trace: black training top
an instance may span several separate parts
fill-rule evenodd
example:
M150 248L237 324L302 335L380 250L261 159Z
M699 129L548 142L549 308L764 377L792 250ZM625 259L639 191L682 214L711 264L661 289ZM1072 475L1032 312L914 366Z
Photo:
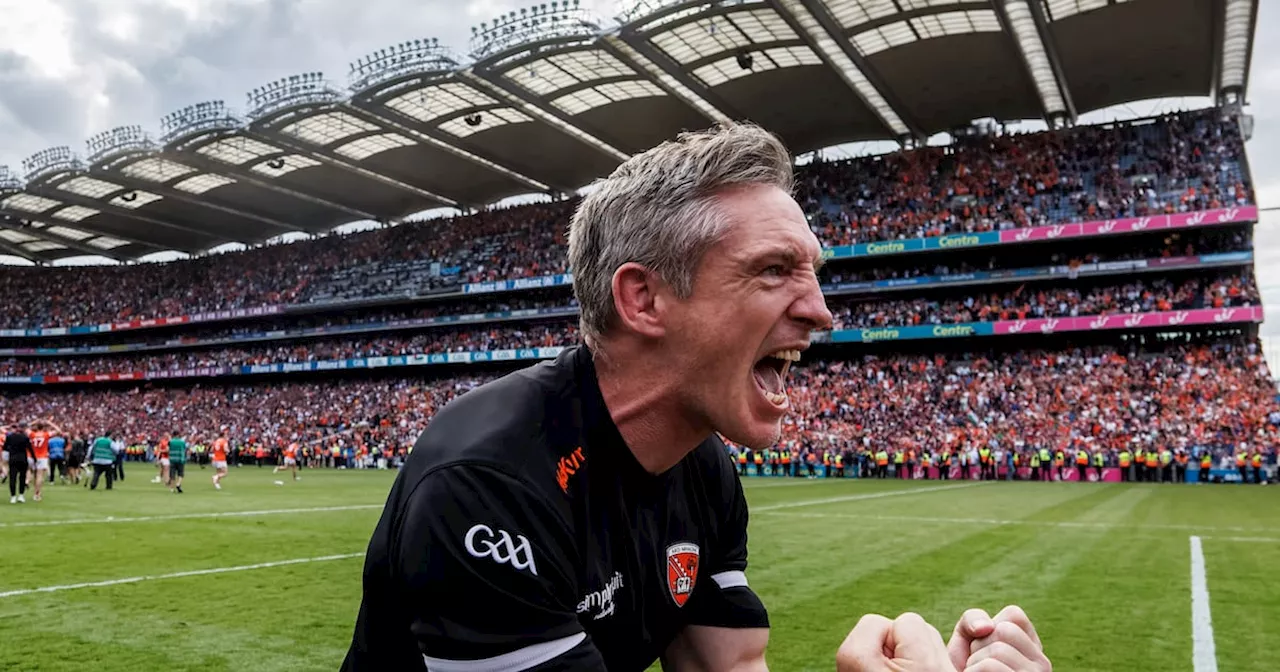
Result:
M767 611L747 585L747 505L732 463L719 437L711 436L674 467L658 476L644 471L622 439L603 402L588 349L570 347L555 360L522 370L465 394L437 413L397 477L369 546L364 567L364 596L343 671L424 670L494 671L607 670L611 672L646 669L686 625L768 627Z
M15 463L28 461L29 456L34 461L34 450L30 439L26 433L21 431L13 431L6 435L4 440L3 449L8 452L9 457L9 461Z

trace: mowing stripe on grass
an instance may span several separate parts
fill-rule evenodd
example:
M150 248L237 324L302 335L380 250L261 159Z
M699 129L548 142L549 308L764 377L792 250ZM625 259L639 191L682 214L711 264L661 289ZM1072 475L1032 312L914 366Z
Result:
M37 527L105 523L122 523L162 521L188 519L242 517L298 513L327 512L383 508L384 504L363 504L357 505L303 508L216 512L127 517L83 518L73 519L8 523L0 523L0 528L11 527Z
M47 593L95 587L103 587L149 581L245 571L291 565L339 560L365 556L365 553L361 552L306 558L302 558L237 566L188 571L158 575L147 575L84 583L49 586L31 589L24 589L0 592L0 599L39 593Z
M749 513L767 512L790 508L864 500L913 495L941 491L975 487L987 484L984 482L920 488L912 488L872 493L866 493L792 502L755 507L749 507Z
M1193 667L1195 672L1217 672L1217 667L1215 647L1206 577L1205 564L1200 537L1190 536L1190 546L1191 592L1193 651Z
M744 490L766 489L770 488L815 485L825 483L840 482L839 480L831 481L820 479L808 479L784 480L783 477L779 477L778 482L768 482L768 477L762 477L758 479L754 477L749 477L744 479L740 478L742 482ZM756 480L764 480L765 482L756 484L751 481ZM844 479L852 482L854 479Z
M941 524L966 524L999 526L1012 525L1045 527L1103 529L1125 529L1142 530L1147 529L1181 531L1240 532L1269 531L1274 528L1249 528L1233 526L1154 524L1137 524L1061 521L1046 521L1030 519L1001 519L879 515L855 513L772 512L761 506L763 513L782 518L792 517L803 518L844 518L865 521L936 523ZM1210 539L1246 542L1271 542L1280 543L1280 537L1206 537ZM750 512L757 512L753 507Z

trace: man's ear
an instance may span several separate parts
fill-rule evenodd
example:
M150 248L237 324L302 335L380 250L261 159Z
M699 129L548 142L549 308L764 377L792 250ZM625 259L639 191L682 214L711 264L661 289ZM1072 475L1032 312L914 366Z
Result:
M612 276L612 295L620 326L627 330L648 338L659 338L663 336L666 328L663 321L662 301L660 294L666 286L658 276L645 266L633 262L629 262L619 267Z

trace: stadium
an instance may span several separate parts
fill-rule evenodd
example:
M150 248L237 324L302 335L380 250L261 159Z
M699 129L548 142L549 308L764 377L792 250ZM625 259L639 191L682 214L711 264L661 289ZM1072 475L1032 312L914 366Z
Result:
M485 19L464 46L415 37L355 58L343 84L314 71L253 87L241 107L213 99L89 137L82 149L55 145L0 171L0 252L30 263L0 267L0 421L29 429L36 461L20 476L6 466L0 533L10 570L0 582L0 670L322 670L341 666L360 604L364 553L397 474L433 417L455 398L518 369L554 360L582 340L567 250L569 221L591 186L629 158L684 132L746 119L777 135L797 158L795 198L823 249L819 282L833 321L790 370L782 438L767 450L725 442L750 508L750 584L770 612L769 669L831 669L835 650L861 614L917 612L946 634L965 608L1024 607L1057 670L1280 670L1280 499L1274 487L1280 455L1280 398L1258 336L1264 318L1253 232L1261 214L1245 145L1254 131L1247 98L1260 1L1249 0L638 0L607 21L574 0L558 0ZM1210 96L1213 106L1094 124L1080 123L1084 114L1140 100ZM849 157L830 150L846 143L878 143L889 150ZM119 263L68 267L55 262L87 254ZM186 257L157 264L144 259L167 251ZM359 232L334 232L354 222L376 223Z

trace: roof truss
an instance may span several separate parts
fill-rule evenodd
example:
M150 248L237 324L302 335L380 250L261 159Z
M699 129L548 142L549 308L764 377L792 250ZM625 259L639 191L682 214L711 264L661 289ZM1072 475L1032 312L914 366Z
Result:
M163 199L160 195L145 190L137 189L84 173L61 173L47 180L27 184L27 192L34 196L56 199L66 203L104 212L139 222L216 240L220 237L215 233L153 216L139 211L144 205Z
M137 241L129 241L71 226L50 217L21 214L6 210L0 210L0 238L19 250L31 243L40 241L60 246L43 250L30 250L30 254L51 249L74 249L89 255L97 255L124 262L127 258L111 250ZM136 242L151 251L159 251L166 248ZM27 257L38 262L48 261L41 258Z
M485 70L483 75L472 72L463 72L461 76L492 99L507 103L513 110L502 110L484 115L485 119L490 119L506 112L508 116L517 115L525 120L537 119L578 140L609 157L620 162L629 158L629 154L618 149L611 143L584 129L563 111L533 96L530 92L503 79L497 72Z
M1221 20L1220 50L1215 56L1217 61L1215 94L1221 98L1225 95L1235 95L1243 103L1246 94L1251 63L1253 41L1257 18L1258 4L1257 0L1223 0L1223 14Z
M238 208L220 204L198 196L218 186L222 186L235 181L228 178L202 172L168 160L155 157L149 157L133 164L127 164L112 171L112 166L95 167L91 172L137 190L148 190L156 194L197 208L216 211L234 218L253 222L281 233L300 230L297 226L271 217ZM167 169L170 173L167 177L173 185L140 176ZM187 168L187 172L179 172L177 166ZM144 165L140 168L135 168L138 162Z
M174 150L182 153L183 163L203 169L216 183L220 179L233 179L336 211L343 212L358 219L377 219L376 215L336 201L319 194L306 192L281 184L274 178L284 174L299 164L303 157L290 161L291 154L283 149L235 133L216 136L212 139L202 136L175 142ZM174 184L175 188L194 191L219 186L208 181L184 180ZM272 169L271 165L278 165L280 169Z
M811 0L772 0L796 33L803 36L807 43L840 78L867 106L893 135L901 140L907 138L923 139L924 133L918 125L905 114L903 106L895 100L878 75L846 37L840 24L822 4Z
M1074 122L1077 115L1061 65L1056 53L1039 0L991 0L992 5L1006 33L1016 44L1024 66L1036 90L1046 119L1051 123Z
M624 31L617 35L606 35L601 42L601 48L609 50L616 57L628 63L638 71L645 73L651 81L664 88L669 94L691 106L712 122L724 122L741 116L702 83L696 80L666 56L658 53L644 40L631 31Z
M297 136L282 132L282 128L289 128L293 123L306 124L305 119L318 115L311 110L291 110L259 120L244 130L245 137L265 143L269 142L291 151L304 159L311 165L326 164L358 175L420 198L450 206L460 205L454 200L400 180L365 168L357 162L336 153L324 145L312 144L327 139L330 144L354 136L348 119L350 115L340 118L327 117L337 105L325 107L317 114L326 118L318 125L298 125ZM363 132L369 132L379 127L367 122L360 125Z

